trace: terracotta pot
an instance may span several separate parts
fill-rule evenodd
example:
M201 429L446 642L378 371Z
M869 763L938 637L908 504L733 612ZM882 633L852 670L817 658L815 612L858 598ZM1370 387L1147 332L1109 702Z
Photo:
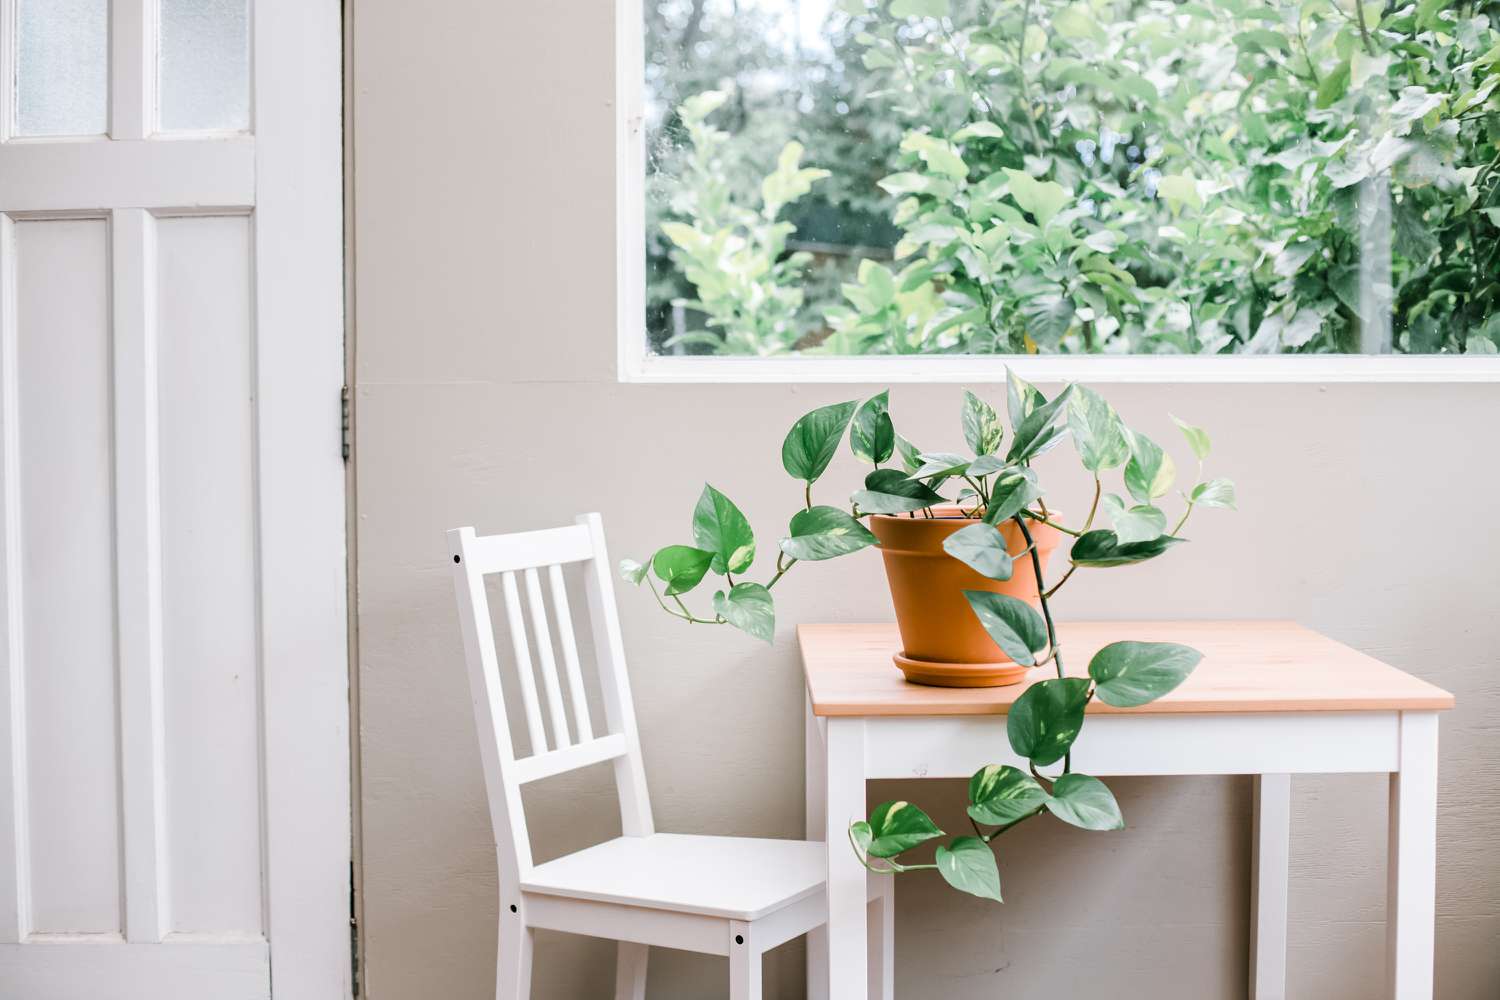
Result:
M1011 660L990 638L964 596L964 590L985 590L1025 599L1040 608L1035 576L1029 557L1016 560L1014 574L1008 582L988 579L942 549L946 537L976 521L961 516L956 508L937 508L935 518L872 515L869 528L878 537L904 649L893 658L909 681L939 686L972 687L1002 686L1023 681L1027 669ZM1049 557L1063 535L1057 529L1033 522L1028 527L1036 544L1044 571ZM1012 553L1024 550L1025 541L1013 520L998 525Z

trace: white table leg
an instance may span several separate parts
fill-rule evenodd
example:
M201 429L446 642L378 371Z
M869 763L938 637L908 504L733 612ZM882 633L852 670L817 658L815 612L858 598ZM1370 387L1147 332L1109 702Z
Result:
M894 1000L894 916L895 876L870 874L868 878L873 882L872 891L878 891L878 895L869 902L868 951L869 1000Z
M1250 963L1249 1000L1285 1000L1287 939L1290 830L1290 774L1263 774L1254 776L1253 815Z
M865 724L862 718L827 718L825 748L827 790L825 836L828 858L828 957L830 977L830 1000L867 1000L867 873L853 852L846 832L850 822L865 818Z
M805 826L807 840L822 841L825 836L826 754L822 729L818 719L814 714L810 697L805 695ZM806 939L806 954L807 1000L827 1000L829 984L828 969L828 942L826 926L820 926L809 932Z
M763 1000L763 954L754 936L753 924L742 921L731 921L729 925L729 950L731 977L730 1000Z
M1387 932L1388 979L1394 1000L1431 1000L1433 994L1438 727L1436 712L1402 712L1400 726L1400 771L1390 775Z

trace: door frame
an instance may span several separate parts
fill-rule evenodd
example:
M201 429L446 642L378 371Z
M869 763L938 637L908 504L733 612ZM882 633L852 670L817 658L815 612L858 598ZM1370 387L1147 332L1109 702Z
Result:
M345 372L342 104L342 5L336 0L260 0L252 6L254 50L277 52L275 72L255 72L252 91L256 137L256 328L263 368L259 376L260 492L265 730L286 736L266 743L264 760L266 817L266 920L274 1000L320 1000L351 997L350 868L352 861L350 714L346 485L340 405Z

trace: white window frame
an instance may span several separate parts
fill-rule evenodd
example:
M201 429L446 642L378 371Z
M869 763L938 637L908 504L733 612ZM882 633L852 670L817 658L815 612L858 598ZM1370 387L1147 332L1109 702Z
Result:
M666 356L649 354L645 322L645 250L644 21L642 0L616 0L616 54L617 348L619 381L629 383L1003 383L1008 366L1029 380L1042 382L1081 381L1093 383L1345 383L1500 382L1500 356L1432 355L1308 355L1216 356L1156 355L1032 355L781 357Z

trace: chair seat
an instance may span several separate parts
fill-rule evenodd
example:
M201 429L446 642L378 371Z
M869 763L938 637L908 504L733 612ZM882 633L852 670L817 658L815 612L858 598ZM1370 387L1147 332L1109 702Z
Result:
M645 837L621 837L534 867L520 885L527 892L752 921L821 891L825 882L825 854L821 842L774 839L665 834L660 833Z

